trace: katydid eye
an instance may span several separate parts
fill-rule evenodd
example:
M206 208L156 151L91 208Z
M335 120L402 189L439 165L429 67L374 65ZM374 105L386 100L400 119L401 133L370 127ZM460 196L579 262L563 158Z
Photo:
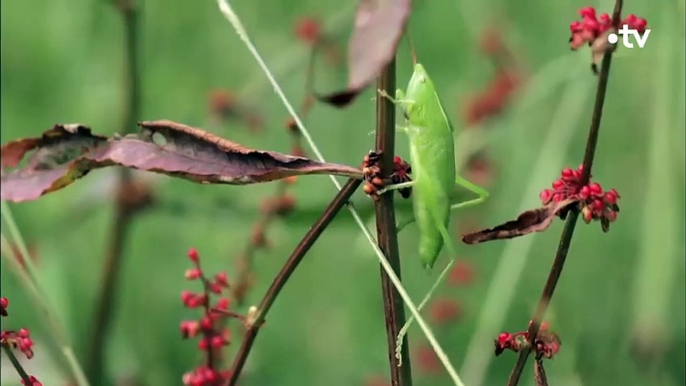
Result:
M422 75L419 79L420 83L424 83L426 82L426 78L423 76Z

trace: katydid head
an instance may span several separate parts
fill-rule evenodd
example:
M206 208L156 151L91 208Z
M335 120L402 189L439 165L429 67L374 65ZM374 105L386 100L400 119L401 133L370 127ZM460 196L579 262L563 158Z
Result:
M422 127L426 125L425 108L427 102L435 98L435 88L433 83L422 64L418 63L414 65L414 71L407 88L405 98L409 102L405 107L406 116L411 124Z

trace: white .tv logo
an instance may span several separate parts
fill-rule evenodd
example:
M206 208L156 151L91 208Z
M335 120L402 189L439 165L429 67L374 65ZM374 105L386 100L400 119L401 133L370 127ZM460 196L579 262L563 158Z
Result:
M634 44L629 40L629 36L632 35L638 44L639 48L644 48L651 31L650 29L645 29L642 35L635 29L631 29L625 24L618 32L622 37L622 44L627 48L634 48ZM616 44L619 40L619 36L614 33L610 33L607 38L610 44Z

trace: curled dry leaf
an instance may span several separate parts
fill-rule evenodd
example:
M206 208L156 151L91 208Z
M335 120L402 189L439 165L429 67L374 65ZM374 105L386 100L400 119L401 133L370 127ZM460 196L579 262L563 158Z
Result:
M322 163L305 158L286 155L281 153L251 149L198 129L170 121L139 122L142 129L140 133L127 136L109 138L92 135L87 127L57 126L40 137L15 141L3 146L2 165L16 166L28 150L37 149L26 166L2 175L2 199L16 202L36 199L42 195L65 187L91 170L109 166L120 166L163 174L202 183L242 185L267 182L297 175L316 174L330 174L362 179L362 170L350 166L330 163Z
M381 71L392 59L395 54L396 48L404 30L411 8L411 0L360 0L355 17L355 25L348 49L349 81L345 90L317 97L322 101L337 107L346 107L378 76Z
M467 244L475 244L495 240L508 239L526 235L535 232L542 232L548 228L556 216L564 217L572 206L580 201L576 198L571 198L558 202L553 202L543 207L526 211L518 216L516 220L509 221L493 228L485 229L464 235L462 237L463 242Z
M196 128L170 121L163 120L138 123L143 129L138 138L123 138L88 155L96 163L112 163L127 167L171 175L202 183L217 183L239 185L268 182L296 175L319 174L330 174L362 178L362 173L360 169L340 164L322 163L306 158L292 156L276 152L251 149Z
M1 195L2 200L17 201L34 200L44 194L60 189L88 173L90 169L84 169L74 166L74 161L84 154L107 142L107 137L92 134L90 128L79 124L58 124L38 137L21 139L9 142L1 147L2 164ZM28 152L35 150L24 167L6 173L5 168L17 166Z

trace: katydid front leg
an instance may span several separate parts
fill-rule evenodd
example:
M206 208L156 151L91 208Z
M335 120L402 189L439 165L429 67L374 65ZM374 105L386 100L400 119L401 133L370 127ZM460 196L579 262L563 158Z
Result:
M437 226L439 230L450 255L449 262L440 274L427 293L417 308L418 312L422 310L424 306L428 303L434 292L447 275L454 263L456 254L456 250L448 231L442 222L437 220ZM477 194L479 197L475 199L453 204L449 207L451 211L477 205L483 202L489 197L489 193L484 189L472 183L458 175L455 182L457 186L461 186ZM400 366L402 362L401 352L403 339L407 332L411 324L414 320L413 316L410 317L400 331L396 341L396 357ZM398 232L410 223L414 222L414 218L398 225Z

